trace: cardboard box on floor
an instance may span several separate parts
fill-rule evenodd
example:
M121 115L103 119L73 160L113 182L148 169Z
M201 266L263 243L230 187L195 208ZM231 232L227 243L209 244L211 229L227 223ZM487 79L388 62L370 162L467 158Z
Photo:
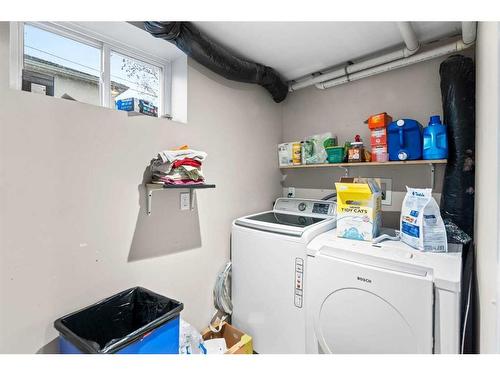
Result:
M207 340L219 338L224 338L228 349L224 354L253 354L252 337L237 329L231 325L223 321L221 331L217 333L212 332L210 328L206 328L202 333L203 340ZM218 327L218 324L215 324L215 327Z
M337 194L337 236L350 239L370 241L379 235L381 224L381 194L380 183L377 179L367 178L342 178L339 182L335 183Z

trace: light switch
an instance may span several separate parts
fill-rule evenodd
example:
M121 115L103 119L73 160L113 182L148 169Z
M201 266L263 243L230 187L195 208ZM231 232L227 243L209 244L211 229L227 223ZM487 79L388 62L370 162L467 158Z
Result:
M184 193L180 193L180 209L183 210L189 210L190 208L190 193L188 192L182 192Z

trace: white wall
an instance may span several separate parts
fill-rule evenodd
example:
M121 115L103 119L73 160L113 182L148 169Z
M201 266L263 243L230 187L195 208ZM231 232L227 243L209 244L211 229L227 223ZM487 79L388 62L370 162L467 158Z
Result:
M216 274L228 259L231 221L238 216L267 209L280 193L280 174L276 166L276 144L281 140L281 110L261 87L226 81L194 63L189 65L189 124L180 124L163 119L140 117L128 118L125 113L90 105L8 89L8 25L0 22L0 267L0 294L2 301L0 312L0 353L29 353L52 350L56 332L51 325L56 318L124 289L139 285L185 302L183 317L200 329L206 326L213 311L212 288ZM192 212L179 210L179 192L169 191L154 193L152 217L145 216L145 196L142 186L146 167L157 151L184 144L209 152L204 169L209 182L217 184L217 189L198 191L197 209Z
M322 90L312 87L293 92L283 105L283 142L302 140L306 136L328 132L337 135L340 144L353 139L356 134L360 134L369 150L369 131L364 121L372 114L386 112L392 115L394 119L403 118L414 118L426 127L430 115L438 114L442 116L442 104L440 86L439 65L447 57L443 57L356 81L329 89ZM405 186L420 187L431 187L431 175L428 165L421 166L361 167L350 168L350 176L357 176L392 178L394 192L406 192ZM337 168L331 168L327 171L321 168L312 168L307 170L286 170L287 177L283 186L316 189L331 189L334 182L344 175L344 170ZM434 192L441 193L445 166L437 165ZM463 52L467 56L474 57L474 48ZM400 207L389 207L397 212Z
M476 68L476 198L475 206L476 212L475 230L477 262L477 268L479 303L480 349L482 353L494 353L499 352L497 327L498 317L497 301L498 279L499 219L500 190L499 179L499 109L500 97L499 88L500 78L499 74L500 66L500 44L499 24L494 22L479 22L478 32Z

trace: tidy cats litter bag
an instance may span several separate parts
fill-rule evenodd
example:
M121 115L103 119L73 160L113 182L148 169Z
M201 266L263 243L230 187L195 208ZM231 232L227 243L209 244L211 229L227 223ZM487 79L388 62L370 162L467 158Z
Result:
M440 214L440 210L438 205L432 195L432 189L417 189L407 187L407 193L403 202L401 214L400 227L401 240L411 246L422 251L441 252L447 252L447 239L445 226Z

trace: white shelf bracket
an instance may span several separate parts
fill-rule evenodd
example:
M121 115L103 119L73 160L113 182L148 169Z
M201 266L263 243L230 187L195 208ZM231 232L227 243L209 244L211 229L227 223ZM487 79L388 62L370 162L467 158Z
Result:
M147 202L147 215L149 216L151 215L152 207L152 198L153 192L157 190L161 190L162 188L161 186L155 187L153 185L153 187L148 184L147 186L146 184Z
M344 170L345 174L344 177L349 177L349 171L348 167L340 166L338 166L339 168Z
M435 165L433 163L429 163L430 170L431 174L431 188L434 189L435 181Z

